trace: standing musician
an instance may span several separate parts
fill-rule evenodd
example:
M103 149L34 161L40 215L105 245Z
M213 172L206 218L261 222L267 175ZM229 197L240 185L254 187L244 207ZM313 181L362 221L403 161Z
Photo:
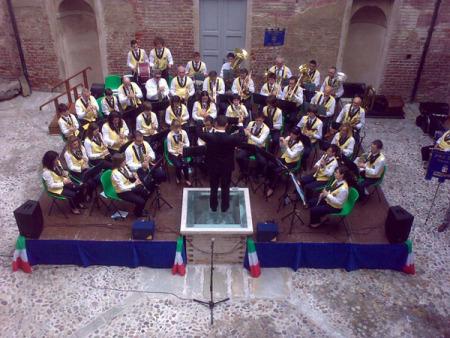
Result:
M80 136L80 127L77 118L72 114L70 112L66 104L62 103L58 105L58 112L59 116L58 123L61 134L67 139L71 135ZM81 128L82 132L84 130Z
M277 56L275 61L275 65L271 67L268 71L275 74L276 76L276 83L281 87L286 83L288 79L292 77L292 73L290 69L285 65L285 61L283 57L279 56Z
M87 88L83 88L81 95L76 102L75 105L76 114L80 122L81 126L85 129L87 129L89 123L97 121L98 115L99 107L95 98L91 94L90 90Z
M154 40L154 44L155 48L150 51L149 59L150 63L150 67L154 70L159 69L162 73L162 77L168 82L169 76L169 69L171 69L174 63L172 55L169 49L165 45L164 40L160 37L156 37Z
M98 125L95 123L91 123L87 131L86 137L84 141L84 145L88 159L89 159L89 164L93 166L99 166L103 169L112 169L111 156L106 144L104 141Z
M333 144L337 145L340 149L340 153L347 157L347 158L351 158L354 152L355 140L352 134L352 129L350 125L351 124L345 123L341 125L339 132L335 134L331 142L331 144Z
M84 199L83 191L81 187L74 184L69 177L68 172L64 170L60 162L58 153L54 151L47 151L44 155L42 161L43 168L42 177L48 191L54 194L63 196L68 199L72 213L78 215L81 213L79 209L84 209L85 207L82 203Z
M134 128L136 117L139 112L139 108L141 104L141 99L143 98L143 94L140 88L136 83L131 81L128 77L124 76L122 81L122 85L118 89L118 95L119 101L124 112L123 113L124 118L129 126L132 128Z
M203 124L206 118L210 117L214 120L217 116L217 111L215 103L211 101L211 99L207 91L202 91L200 94L200 100L195 102L193 108L193 112L192 114L193 120L200 124Z
M135 82L137 81L138 69L138 65L142 63L149 63L149 60L147 55L144 49L139 48L139 45L137 41L137 40L132 39L130 43L131 47L131 49L128 53L127 58L127 65L130 69L133 75L133 78Z
M339 154L339 147L336 145L331 145L317 162L314 166L314 174L306 175L301 177L301 182L305 191L305 195L310 198L315 190L325 186L330 178L332 177L335 170L338 165L337 157Z
M186 105L182 103L182 102L179 96L173 96L170 101L170 105L166 108L165 121L168 126L171 126L175 120L179 122L182 127L188 127L189 115Z
M321 220L322 217L331 213L338 213L341 211L344 204L347 200L349 195L349 188L356 185L355 179L351 171L346 166L339 166L334 173L334 179L330 186L322 190L322 191L318 197L307 202L310 207L310 228L316 228L322 225Z
M235 94L232 97L232 104L230 104L227 108L226 113L226 117L236 119L242 119L242 120L245 126L246 125L248 121L247 122L249 114L244 104L241 103L241 99L239 95Z
M276 75L273 73L268 72L267 81L261 88L260 94L264 96L275 95L278 99L281 95L281 89L280 85L276 82Z
M335 111L335 107L336 101L334 97L332 95L333 88L329 85L325 86L324 92L317 91L311 101L311 104L324 107L325 111L325 116L331 118L333 115Z
M344 91L343 87L343 83L337 79L336 75L337 71L336 67L333 66L328 69L328 74L325 78L320 89L321 92L324 92L325 88L327 85L332 87L333 89L332 95L337 99L338 99L343 96Z
M202 91L204 80L208 75L206 64L205 62L201 61L201 56L199 52L194 52L193 56L193 60L192 60L187 63L185 68L188 76L193 80L196 93Z
M220 77L217 76L217 72L215 71L210 71L208 77L204 79L203 86L203 91L207 91L209 95L212 102L216 104L217 104L217 95L220 95L225 93L225 85L224 80Z
M145 101L143 105L143 112L137 117L136 122L136 130L140 132L144 137L144 139L148 142L150 141L150 137L154 135L158 132L159 125L158 120L156 114L152 110L152 103Z
M276 154L279 148L280 139L280 135L283 121L283 115L281 110L276 106L277 100L274 95L269 95L266 100L267 105L263 109L263 114L265 118L265 124L270 128L271 142L269 146L269 150L272 154Z
M144 140L144 135L137 130L134 134L134 141L125 149L126 165L131 172L136 172L140 180L149 192L154 189L154 184L160 184L166 178L163 170L161 167L153 169L150 176L149 170L153 167L156 157L154 151L148 142Z
M189 138L185 130L182 130L179 120L174 119L171 124L171 130L167 136L167 144L168 156L170 160L173 164L175 168L176 172L176 181L178 185L181 180L183 172L186 185L191 186L192 185L189 179L189 166L186 160L183 156L183 148L190 146Z
M152 102L161 102L167 100L169 96L170 91L166 79L162 78L162 74L160 70L156 69L153 73L153 77L148 80L145 85L147 95L147 99Z
M113 91L109 88L105 88L105 96L102 100L101 102L102 112L105 116L109 116L110 113L114 111L118 112L120 111L118 99L113 95Z
M358 167L360 172L360 176L364 179L359 182L357 188L361 199L367 197L367 188L372 185L380 179L385 169L386 163L385 156L381 152L383 145L382 140L376 140L372 142L370 148L370 152L363 154L357 158L354 162Z
M184 66L178 66L177 71L177 76L172 80L170 88L170 94L173 96L177 96L181 99L183 103L189 105L191 102L190 98L195 94L195 90L193 82L186 74Z
M246 68L239 69L239 76L233 82L231 90L233 94L237 94L241 97L241 102L247 107L247 111L251 111L251 96L255 91L254 81L253 81L249 72Z
M300 130L296 127L294 127L287 138L280 137L281 156L280 160L288 169L293 169L301 159L304 147L302 142L300 139ZM269 183L269 187L266 193L267 198L273 195L275 187L276 187L280 177L279 173L278 168L273 162L269 162L267 169L267 179Z
M266 144L270 131L269 127L264 123L264 115L260 114L256 114L255 121L250 122L244 132L247 139L247 143L253 145L260 148L264 148ZM258 152L245 149L239 149L237 154L236 159L240 168L241 176L248 177L249 173L249 157L254 155L256 159L256 175L261 174L264 170L266 166L266 159Z
M230 51L227 55L227 61L222 65L220 73L220 77L223 78L224 78L224 71L232 71L232 70L231 66L235 59L235 54L231 52Z
M309 70L308 74L311 79L312 83L314 83L314 84L316 88L314 89L318 90L320 87L320 80L321 76L319 71L317 69L317 63L315 60L311 60L309 63Z
M336 127L341 123L349 123L353 129L355 138L357 140L359 140L359 134L361 130L365 124L365 110L361 106L362 99L358 96L355 96L351 104L346 104L341 111L336 120Z
M97 167L89 168L89 159L85 149L80 140L75 136L70 136L67 141L64 156L65 161L70 174L80 182L85 192L85 196L90 200L99 180L99 175L102 169L101 167Z
M112 155L113 153L121 152L122 148L128 143L129 130L127 125L117 112L112 112L108 117L107 122L102 125L102 131L103 139Z
M113 169L111 175L111 182L114 189L119 197L124 200L132 203L135 205L134 212L135 217L140 218L138 217L148 216L148 213L144 209L147 201L150 195L150 193L143 185L136 174L133 174L127 167L124 154L117 153L112 156Z

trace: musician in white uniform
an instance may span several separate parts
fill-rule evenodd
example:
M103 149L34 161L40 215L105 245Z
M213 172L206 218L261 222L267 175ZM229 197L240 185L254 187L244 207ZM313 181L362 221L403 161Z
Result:
M165 45L164 39L160 37L156 37L154 40L154 48L150 51L149 56L150 67L154 70L158 69L162 72L162 76L167 82L169 78L169 70L173 67L174 61L171 52Z
M158 69L154 71L154 77L149 79L146 83L145 87L147 94L147 99L152 102L163 101L168 99L170 91L166 80L162 76L162 72Z
M336 67L333 66L329 68L328 73L323 82L320 91L324 93L325 87L327 85L332 87L333 89L333 96L337 99L341 98L344 92L343 85L343 83L337 79L337 71Z

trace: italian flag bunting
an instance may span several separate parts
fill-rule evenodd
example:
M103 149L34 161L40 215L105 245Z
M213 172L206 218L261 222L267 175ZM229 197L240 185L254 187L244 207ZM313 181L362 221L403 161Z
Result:
M25 273L30 273L32 272L31 267L28 261L28 258L26 250L26 241L24 236L20 235L19 235L16 243L16 247L13 256L12 268L14 272L21 268Z
M252 238L248 236L247 241L247 246L248 258L250 269L250 275L255 278L259 277L261 273L261 270L254 242Z
M186 271L186 268L185 263L183 260L182 252L183 250L183 236L179 236L177 239L176 253L175 255L174 264L172 268L172 272L175 276L175 274L179 274L180 276L184 276Z
M414 255L413 251L412 250L412 241L408 239L405 243L407 246L408 250L408 254L405 266L403 268L403 272L407 273L408 274L415 274Z

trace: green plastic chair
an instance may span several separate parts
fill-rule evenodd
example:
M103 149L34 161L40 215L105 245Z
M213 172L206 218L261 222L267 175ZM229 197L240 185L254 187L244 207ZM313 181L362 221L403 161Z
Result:
M117 212L120 216L121 218L125 218L125 217L121 215L120 211L114 202L124 201L117 195L117 194L112 184L111 178L112 170L110 169L103 172L100 178L102 185L103 191L99 194L103 197L109 201L109 207L106 203L107 213L106 211L105 216L112 206L113 210L113 211Z
M58 203L58 201L64 201L68 199L65 196L53 193L49 191L46 183L44 179L42 179L42 182L44 190L49 197L51 198L52 202L49 209L48 214L50 217L54 204L57 208L63 215L66 219L68 218L66 214L62 208Z
M114 92L112 93L117 94L118 90L118 89L122 83L122 80L120 75L112 74L105 76L105 88L109 88Z
M170 167L174 167L174 165L172 161L170 160L169 155L167 143L167 138L165 138L163 144L164 151L164 155L165 163L169 165ZM166 173L169 183L170 181L170 177L169 172L167 166L166 169ZM192 161L192 157L187 157L186 159L187 163L190 163Z
M376 190L378 198L379 202L381 202L381 198L379 192L379 188L383 182L384 178L387 168L386 164L383 169L383 171L380 177L376 182L369 186L369 188L371 187L375 188L369 194L369 198ZM359 178L358 180L358 184L361 184L364 180L364 178Z
M104 114L102 108L102 101L104 97L104 96L97 98L96 100L99 107L98 113L98 117L101 119L105 118L104 117Z
M353 210L357 200L358 200L359 196L359 195L358 191L354 188L352 186L349 190L349 194L347 200L344 204L340 212L338 213L329 214L328 216L340 217L339 223L337 224L344 223L345 228L347 233L351 240L351 232L348 223L346 222L346 218Z

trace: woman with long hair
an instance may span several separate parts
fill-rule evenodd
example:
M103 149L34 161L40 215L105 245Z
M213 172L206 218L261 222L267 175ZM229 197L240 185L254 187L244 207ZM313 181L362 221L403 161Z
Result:
M84 141L84 145L89 162L92 166L99 166L103 169L112 169L111 157L110 153L105 142L104 141L98 125L95 122L90 124L86 134L86 137Z
M122 151L129 142L128 138L129 134L129 129L127 125L117 112L112 112L108 117L107 122L102 125L102 131L103 139L108 147L112 155L113 154Z
M211 116L214 120L217 116L217 111L215 103L211 101L210 97L207 91L201 91L199 100L194 103L192 114L193 120L200 124L203 124L206 117Z

